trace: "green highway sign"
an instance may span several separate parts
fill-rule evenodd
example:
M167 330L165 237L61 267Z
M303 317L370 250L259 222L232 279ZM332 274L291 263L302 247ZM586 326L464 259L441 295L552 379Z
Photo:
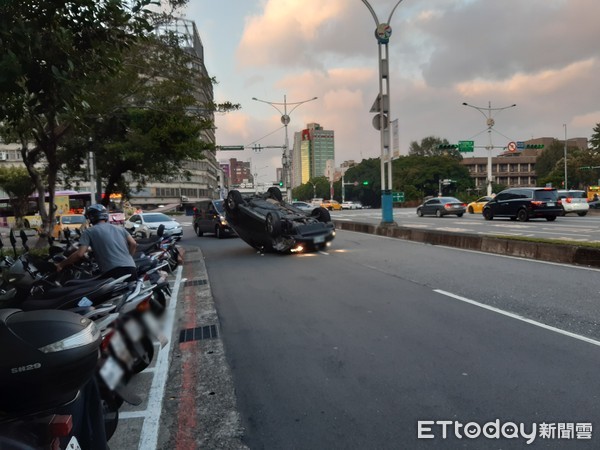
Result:
M405 197L404 192L396 192L392 193L392 198L393 202L403 202L405 201Z
M459 141L458 146L459 153L460 152L474 152L474 141Z
M240 151L245 149L245 146L243 145L239 145L235 146L217 146L217 150L228 151Z

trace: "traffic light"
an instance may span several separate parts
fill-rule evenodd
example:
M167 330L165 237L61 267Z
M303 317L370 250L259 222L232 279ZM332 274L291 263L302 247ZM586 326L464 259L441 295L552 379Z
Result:
M544 144L528 144L524 147L527 149L540 149L544 148Z
M363 186L367 186L369 185L369 181L363 181L362 184Z
M440 144L436 147L439 149L454 149L458 148L458 145L454 144Z
M279 187L283 187L283 181L279 181Z

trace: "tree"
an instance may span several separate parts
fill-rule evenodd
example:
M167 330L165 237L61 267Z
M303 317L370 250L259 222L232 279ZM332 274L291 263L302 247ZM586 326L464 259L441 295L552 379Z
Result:
M590 148L596 152L600 152L600 123L598 123L593 129L593 133L589 142L589 144Z
M455 148L450 148L440 149L439 146L444 145L448 146L449 144L448 139L442 139L434 136L430 136L421 140L421 144L414 140L409 147L409 156L421 156L425 157L446 155L455 159L462 160L462 154Z
M558 162L564 158L564 146L559 140L553 140L552 144L546 147L541 154L537 157L535 166L537 178L541 183L554 169Z
M91 103L89 118L76 138L66 145L65 171L70 177L85 178L85 164L89 149L95 154L98 173L105 187L103 201L108 202L110 194L117 192L128 195L131 181L140 189L149 180L163 180L182 174L186 175L183 166L184 161L202 159L203 151L214 149L214 145L199 138L203 131L213 129L212 115L214 111L225 112L240 107L230 103L214 104L211 98L197 99L197 92L212 91L213 78L203 77L198 65L203 63L181 47L178 36L171 34L163 34L159 36L150 36L134 45L126 52L122 71L105 83L97 84Z
M0 8L0 40L3 46L0 58L0 120L4 141L20 143L23 160L39 194L39 207L44 229L49 233L53 219L54 193L59 165L57 151L60 143L71 130L81 122L88 109L89 86L114 74L121 67L123 51L150 29L150 13L145 8L151 0L99 2L95 0L73 0L69 2L54 1L32 2L3 2ZM44 202L45 190L49 195L49 211L46 213ZM48 186L43 183L43 171L39 169L40 162L44 165Z
M9 195L11 204L14 210L16 228L22 228L23 224L23 217L27 212L29 198L36 188L26 169L21 167L0 167L0 187Z
M311 178L308 182L293 189L292 194L294 198L303 200L307 200L313 198L325 198L329 196L329 180L324 176Z

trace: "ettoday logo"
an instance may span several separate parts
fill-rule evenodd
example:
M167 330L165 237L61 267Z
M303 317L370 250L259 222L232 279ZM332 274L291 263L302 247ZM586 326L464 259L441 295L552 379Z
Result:
M448 439L452 435L457 439L475 439L483 437L489 439L522 439L530 446L537 438L546 439L591 439L592 433L592 423L534 423L527 425L523 423L507 422L502 423L499 419L481 424L474 422L463 423L458 421L443 420L431 421L417 421L417 438L422 439Z

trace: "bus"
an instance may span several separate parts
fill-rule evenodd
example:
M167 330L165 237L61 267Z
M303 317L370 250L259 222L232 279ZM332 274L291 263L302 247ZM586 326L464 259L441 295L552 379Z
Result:
M600 196L600 186L588 186L587 189L587 197L588 201L598 200Z
M63 190L61 191L56 191L54 200L55 204L55 215L70 214L84 214L85 208L91 204L91 192L80 192L69 190ZM30 228L36 229L42 226L42 222L37 201L38 197L37 193L29 197L26 212L23 218L23 227ZM0 200L0 227L13 227L15 223L14 208L10 197L2 197ZM47 209L49 199L46 193L45 203Z

